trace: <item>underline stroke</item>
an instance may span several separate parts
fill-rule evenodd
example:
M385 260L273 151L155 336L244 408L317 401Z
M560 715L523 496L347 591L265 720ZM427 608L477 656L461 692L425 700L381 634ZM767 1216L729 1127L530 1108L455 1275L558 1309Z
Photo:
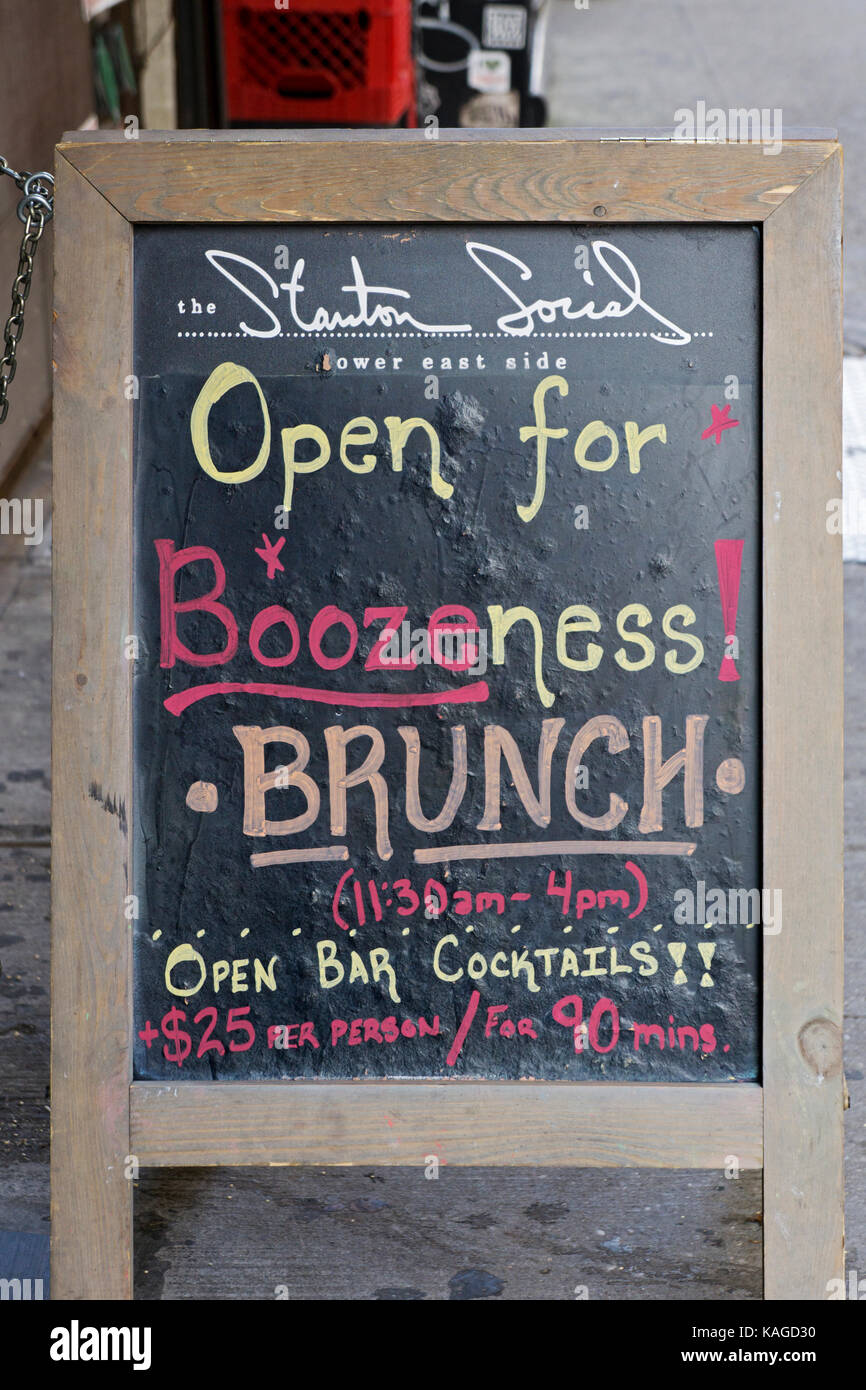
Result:
M278 683L219 682L194 686L165 699L164 707L176 717L196 702L218 695L239 693L266 695L286 699L293 699L337 706L396 708L462 703L483 703L490 697L487 682L479 681L454 690L431 692L342 692Z

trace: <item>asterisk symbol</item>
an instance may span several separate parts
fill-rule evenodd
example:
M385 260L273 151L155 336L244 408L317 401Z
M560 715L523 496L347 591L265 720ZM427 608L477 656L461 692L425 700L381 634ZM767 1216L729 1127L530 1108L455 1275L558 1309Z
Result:
M714 435L714 444L720 443L722 431L737 426L740 422L728 418L731 407L730 402L722 410L715 404L711 405L712 417L712 423L701 435L702 440Z
M262 537L264 544L264 549L256 547L254 552L261 557L267 565L267 576L269 580L273 579L277 570L284 571L284 567L278 557L280 551L285 543L285 537L281 537L274 545L263 532Z

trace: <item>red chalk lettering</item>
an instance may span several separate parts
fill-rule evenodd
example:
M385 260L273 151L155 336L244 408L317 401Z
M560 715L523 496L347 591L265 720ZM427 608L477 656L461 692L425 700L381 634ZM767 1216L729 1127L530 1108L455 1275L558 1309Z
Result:
M571 871L566 870L564 874L564 883L562 887L556 885L556 870L549 871L546 893L549 897L561 897L563 915L568 915L571 898L572 876Z
M484 1034L485 1038L489 1038L492 1034L499 1027L498 1016L507 1012L508 1006L503 1004L501 1005L488 1006Z
M255 1032L252 1024L245 1018L240 1016L250 1013L250 1006L230 1008L227 1015L226 1029L227 1033L239 1031L246 1034L246 1041L241 1043L230 1041L229 1050L233 1052L245 1051L251 1048L255 1039Z
M381 618L387 619L387 623L365 662L364 670L383 670L388 671L414 669L417 663L411 653L405 658L389 658L384 662L380 653L399 635L400 628L408 610L407 606L385 606L381 607L369 607L364 610L363 624L366 629L375 621Z
M253 620L248 639L251 652L256 661L265 666L272 667L282 667L292 664L296 658L300 647L300 636L297 623L292 613L279 605L272 605L260 611ZM260 642L265 633L279 623L284 624L289 631L291 642L291 650L276 657L267 656L261 651Z
M478 660L478 637L479 625L475 614L467 607L457 604L439 606L431 616L428 625L428 640L433 662L449 670L464 671L476 665ZM449 621L458 616L462 621Z
M301 1023L298 1046L301 1047L308 1043L313 1047L318 1050L320 1045L316 1036L313 1023L309 1021Z
M346 665L353 658L357 645L358 629L352 617L332 604L321 609L314 618L311 624L308 637L310 652L315 662L322 668L328 670L336 670ZM341 624L349 634L349 645L345 653L338 657L329 657L323 652L321 642L326 632L332 627Z
M224 566L216 552L211 547L199 546L185 548L175 553L174 541L158 538L154 543L159 559L159 577L161 624L161 645L160 666L167 669L173 667L177 658L193 666L202 667L225 664L235 656L238 645L238 625L230 609L217 599L224 593L226 578ZM222 625L226 633L226 642L221 651L206 653L193 653L180 639L177 632L177 614L202 611L212 614ZM178 571L197 560L205 560L212 565L215 577L213 586L209 592L191 599L178 602L175 597L175 577Z
M612 1050L618 1042L620 1029L618 1008L609 998L603 997L595 1005L590 1016L588 1027L588 1033L590 1044L596 1052L606 1053ZM610 1013L611 1041L606 1045L602 1045L599 1040L599 1031L605 1013Z

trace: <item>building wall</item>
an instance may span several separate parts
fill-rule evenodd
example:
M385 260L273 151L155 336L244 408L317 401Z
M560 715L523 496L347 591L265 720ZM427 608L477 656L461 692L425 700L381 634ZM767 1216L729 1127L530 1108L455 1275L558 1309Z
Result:
M82 126L94 108L89 35L78 0L0 0L0 152L15 169L53 170L53 147L64 131ZM10 404L6 422L0 429L0 481L4 477L51 408L51 316L53 239L50 224L38 251L31 293L27 306L16 376L9 393ZM15 215L19 194L11 179L0 178L0 325L8 318L23 226Z

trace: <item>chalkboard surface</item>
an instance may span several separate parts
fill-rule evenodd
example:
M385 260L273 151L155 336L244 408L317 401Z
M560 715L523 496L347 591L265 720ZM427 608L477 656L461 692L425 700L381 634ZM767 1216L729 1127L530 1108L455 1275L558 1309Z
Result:
M137 227L135 230L135 461L134 800L135 1058L140 1079L460 1077L725 1082L758 1076L760 920L773 931L774 905L760 894L760 233L744 226Z

